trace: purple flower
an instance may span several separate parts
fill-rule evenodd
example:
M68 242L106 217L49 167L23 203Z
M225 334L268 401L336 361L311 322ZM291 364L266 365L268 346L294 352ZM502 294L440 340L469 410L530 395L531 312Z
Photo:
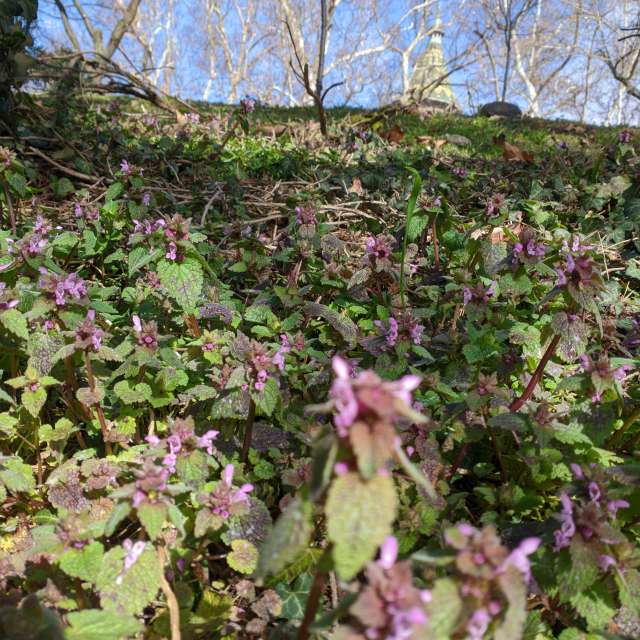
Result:
M420 384L420 377L413 375L407 375L396 381L382 381L373 371L366 371L358 375L354 381L350 376L350 368L348 363L339 356L333 356L332 365L335 375L329 394L333 401L336 412L334 423L340 437L345 437L348 432L348 427L352 425L360 413L364 414L373 413L385 418L393 419L403 414L403 408L410 408L412 401L412 393ZM400 405L395 401L400 399Z
M562 506L562 510L558 517L561 523L560 529L554 532L555 542L555 550L557 551L568 546L576 532L576 528L573 516L573 506L570 497L565 493L560 494L560 499Z
M530 583L531 573L530 562L528 556L534 553L538 548L541 543L540 538L534 537L523 539L518 547L511 551L511 552L502 565L503 570L507 566L513 566L521 573L526 583Z
M149 206L151 202L151 195L149 192L145 192L143 195L142 200L142 204L145 206Z
M297 223L301 225L317 225L316 213L314 209L307 206L303 207L299 206L295 208L296 218Z
M630 143L632 139L632 135L630 131L625 129L618 134L618 139L620 143L626 144Z
M612 500L607 503L607 509L610 514L613 518L617 518L617 510L623 508L627 508L631 505L625 500L621 499L615 499L617 500Z
M249 484L244 484L239 488L234 490L232 486L234 471L234 464L227 464L224 470L222 478L211 495L209 500L213 512L225 519L234 513L236 505L247 506L249 500L248 495L253 489L253 485Z
M467 173L466 169L463 167L454 167L452 171L455 176L462 178L466 177Z
M132 168L131 166L126 159L123 159L120 164L120 171L126 176L131 176L132 174Z
M11 297L10 293L7 289L6 283L0 281L0 311L5 311L12 308L16 307L20 302L16 299Z
M95 325L95 310L89 310L84 320L78 324L75 333L75 343L77 348L82 349L87 349L92 348L95 352L101 348L102 338L106 335L104 331Z
M65 306L69 297L75 300L81 300L87 293L85 281L80 278L75 272L64 276L53 273L49 273L44 267L39 270L42 276L39 282L39 286L46 296L54 300L57 306Z
M380 547L380 556L378 563L381 567L388 570L395 564L398 554L398 540L393 536L387 536Z
M399 334L399 326L398 322L395 318L391 317L387 321L388 325L386 328L382 321L378 320L374 321L374 325L378 327L382 335L385 339L388 347L393 347L397 342Z
M477 609L472 615L467 624L466 629L468 633L468 640L482 640L491 620L491 616L485 607Z
M598 566L603 572L607 572L610 567L617 565L616 559L609 555L601 555L598 560Z
M207 432L198 438L198 446L206 450L209 455L212 455L214 449L213 440L219 435L219 431L213 430L208 430Z
M169 260L176 260L177 258L177 246L175 242L171 241L172 242L169 242L167 246L167 250L165 254L165 257Z
M242 112L246 115L252 113L255 109L256 104L256 100L252 98L247 96L240 101L240 107Z
M138 541L134 543L128 538L123 541L123 547L126 552L124 559L124 565L123 569L117 577L115 581L117 585L121 585L126 574L138 560L145 550L146 544L144 541Z

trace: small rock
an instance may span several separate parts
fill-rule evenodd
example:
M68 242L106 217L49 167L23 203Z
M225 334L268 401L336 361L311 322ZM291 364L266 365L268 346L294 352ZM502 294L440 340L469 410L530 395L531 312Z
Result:
M520 117L522 113L521 109L516 104L499 101L495 101L484 105L480 108L479 113L486 116L500 116L510 118Z
M444 138L445 138L448 143L458 146L463 147L471 146L472 143L470 139L464 136L456 134L445 134Z

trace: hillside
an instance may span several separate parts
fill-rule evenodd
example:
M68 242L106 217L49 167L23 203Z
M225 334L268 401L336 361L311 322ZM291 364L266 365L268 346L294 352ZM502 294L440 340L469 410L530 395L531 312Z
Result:
M336 109L329 112L330 140L322 140L311 110L194 105L191 113L154 112L143 102L42 94L20 121L17 138L0 139L0 185L4 194L0 249L0 637L59 638L74 640L249 638L577 639L640 637L640 390L637 377L640 360L640 134L636 131L544 121Z

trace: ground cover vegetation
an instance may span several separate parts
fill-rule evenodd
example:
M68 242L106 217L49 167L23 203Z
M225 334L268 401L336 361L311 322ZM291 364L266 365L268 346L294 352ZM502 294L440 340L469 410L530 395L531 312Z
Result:
M631 638L640 636L639 350L640 210L638 133L555 122L438 115L423 119L404 111L329 110L327 139L317 131L312 110L273 110L246 99L235 109L198 104L176 116L133 100L67 95L62 90L36 96L0 143L2 218L0 248L0 635L5 638L92 640L132 638L543 639Z

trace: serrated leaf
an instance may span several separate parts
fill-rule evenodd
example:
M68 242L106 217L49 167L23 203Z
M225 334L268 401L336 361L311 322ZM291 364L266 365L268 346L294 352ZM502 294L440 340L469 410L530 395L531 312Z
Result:
M616 613L617 607L605 584L601 582L584 592L575 594L570 600L577 613L586 620L588 628L595 631L604 630Z
M429 621L430 628L434 633L437 640L448 640L452 632L458 624L458 619L462 611L462 601L460 597L456 583L451 578L443 578L437 580L431 592L431 600L428 605Z
M188 256L180 263L163 259L158 262L157 273L161 283L171 297L184 309L190 312L194 311L201 293L204 280L202 267L198 261Z
M12 308L0 313L0 321L7 330L22 339L28 340L29 334L26 317L21 312L14 308Z
M130 278L141 269L148 264L161 256L161 250L158 249L151 251L146 247L142 246L133 248L128 257L128 274Z
M276 408L278 400L280 396L280 391L274 378L269 377L266 381L262 390L258 392L252 392L252 398L253 398L257 408L268 416L270 416Z
M276 522L271 532L260 549L256 575L261 578L277 573L296 559L299 553L306 549L310 539L312 528L311 518L312 506L310 501L298 496L292 500Z
M104 548L101 542L93 541L81 549L73 549L67 552L60 557L59 564L60 568L68 575L85 581L94 583L100 570L104 553Z
M17 193L20 198L25 198L27 191L27 183L26 178L22 174L15 172L9 172L7 176L7 180L13 190Z
M70 625L66 632L66 640L124 640L136 635L142 628L142 623L131 616L124 616L113 611L92 609L67 613L67 619Z
M253 304L245 310L244 316L246 321L260 324L264 324L272 328L276 327L280 322L269 306L265 304Z
M30 492L34 490L36 485L35 480L31 466L24 463L19 458L12 458L8 460L0 461L0 481L6 488L9 492L13 494L21 492Z
M129 404L143 402L150 400L152 396L152 391L150 386L145 383L135 383L130 380L122 380L114 385L114 391L119 398L126 404Z
M156 596L160 588L160 574L161 568L153 547L149 545L131 567L125 573L124 566L125 549L121 547L116 547L110 550L105 554L100 572L97 577L96 586L99 593L102 608L123 616L136 615L140 614Z
M365 267L353 273L347 285L347 289L351 289L355 287L363 284L368 281L372 274L372 270L368 267Z
M120 182L116 181L109 186L105 193L105 202L108 202L114 200L122 193L124 189L124 185Z
M161 502L156 504L144 502L137 508L137 516L148 535L151 540L155 540L159 534L167 517L167 506Z
M599 556L596 550L589 545L584 543L579 536L574 536L569 547L569 553L570 561L567 566L562 566L559 575L560 595L563 601L568 601L573 596L586 590L594 584L598 577L599 573L598 564Z
M35 418L37 418L47 399L47 393L44 387L40 386L34 391L27 389L23 390L21 398L22 403L29 413Z
M396 516L397 508L397 497L393 480L388 476L379 475L367 481L363 480L356 473L347 473L335 479L330 488L325 508L327 519L327 534L330 541L334 543L333 557L338 575L345 580L353 578L375 555L379 546L392 531L391 526Z
M357 328L352 320L325 305L313 302L305 303L304 310L305 314L312 316L319 316L334 328L343 338L350 348L354 348L357 344L357 337L358 333Z

